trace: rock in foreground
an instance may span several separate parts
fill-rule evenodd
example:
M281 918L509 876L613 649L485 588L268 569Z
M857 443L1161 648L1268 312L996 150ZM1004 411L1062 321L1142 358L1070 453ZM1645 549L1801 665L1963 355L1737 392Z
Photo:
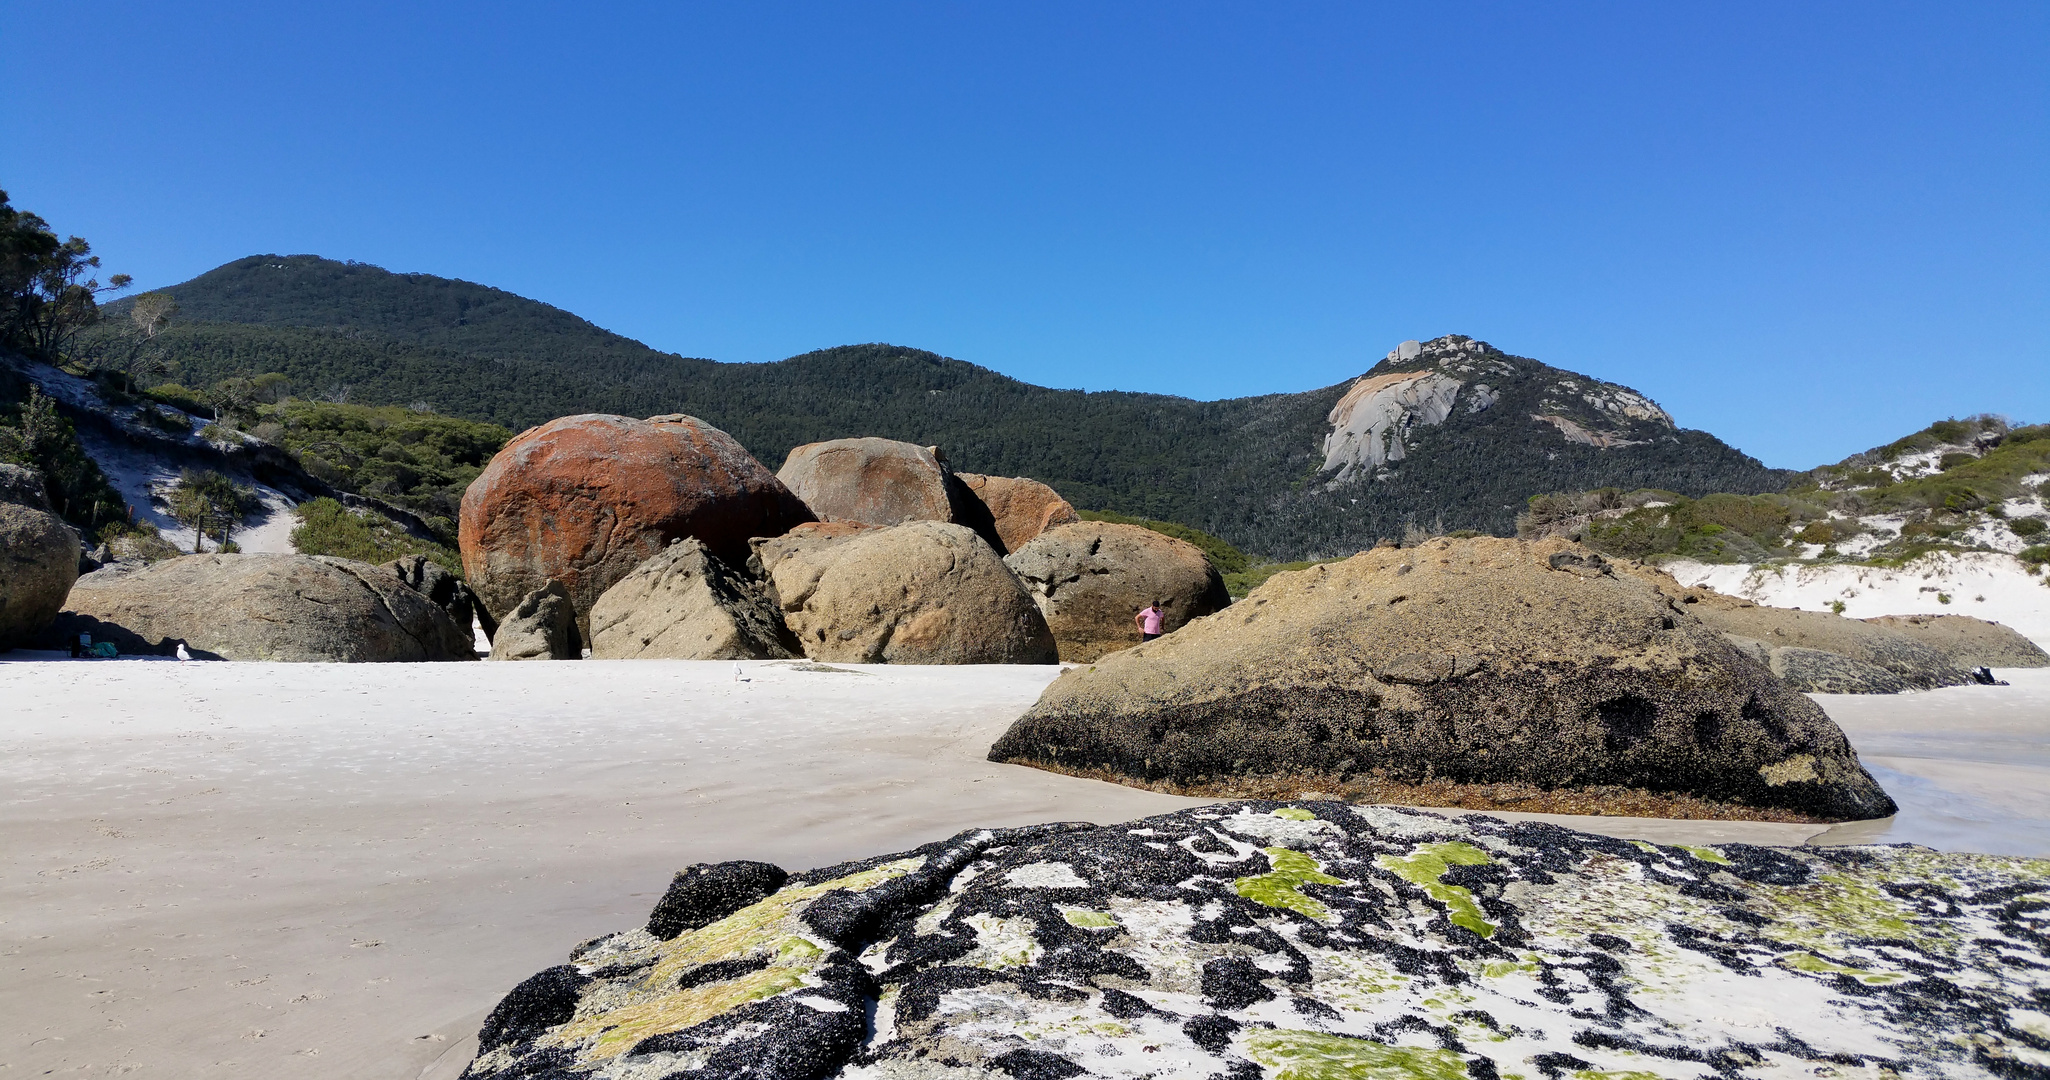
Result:
M0 501L0 650L30 643L55 620L79 574L80 537L55 514L34 505ZM40 500L40 492L24 488L24 499L31 493Z
M65 637L85 632L130 654L168 654L182 640L195 656L233 660L311 662L394 662L475 660L471 627L458 627L444 610L406 585L388 568L333 557L284 554L196 554L135 567L123 563L84 576L74 586L58 626Z
M1090 663L1111 652L1138 645L1142 638L1134 617L1153 600L1161 602L1164 632L1174 632L1194 619L1222 610L1232 602L1220 575L1197 546L1137 525L1090 521L1063 525L1041 534L1007 556L1004 562L1018 575L1046 617L1065 663Z
M2050 862L1889 848L1660 847L1533 824L1314 802L1205 807L1108 828L1072 824L967 833L926 847L782 878L764 864L723 864L679 874L650 925L594 940L513 990L486 1020L467 1080L638 1078L952 1080L1078 1077L1488 1080L1511 1077L2032 1076L2042 1067L2041 1002L2050 991L2040 914L2050 896Z
M708 554L695 540L684 539L650 559L607 591L591 610L593 659L670 659L701 660L786 659L801 655L763 586Z
M750 537L777 535L812 517L802 504L730 435L691 416L669 415L640 420L600 413L562 418L522 433L507 444L466 491L461 507L460 542L466 578L493 614L501 618L526 595L557 579L567 588L587 640L589 609L608 588L680 537L694 537L716 556L738 564L748 558Z
M1056 647L1044 619L1019 582L984 539L965 527L930 520L883 528L851 528L843 524L800 529L791 537L756 544L757 559L768 577L786 623L809 658L825 662L922 664L1055 663Z
M1385 549L1275 577L1234 606L1164 638L1062 674L994 746L990 758L1172 791L1233 796L1342 792L1359 801L1651 816L1837 820L1885 817L1895 806L1861 766L1843 734L1821 709L1639 578L1615 573L1600 557L1568 542L1480 538Z

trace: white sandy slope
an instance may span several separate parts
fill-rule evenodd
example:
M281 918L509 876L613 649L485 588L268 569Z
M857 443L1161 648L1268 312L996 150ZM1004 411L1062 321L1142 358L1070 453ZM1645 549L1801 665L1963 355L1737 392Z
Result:
M1068 819L1118 821L1192 805L1194 801L984 761L987 745L1036 698L1055 668L864 668L865 674L806 671L789 664L656 662L394 665L183 664L155 661L75 662L14 652L0 669L0 1075L137 1073L147 1077L451 1077L483 1013L518 980L560 961L574 943L642 921L675 868L690 862L759 857L795 869L913 846L966 828ZM1965 849L2048 855L2050 673L2015 673L2015 687L1968 687L1888 699L1823 698L1907 808L1894 822L1844 827L1560 818L1566 824L1667 842L1913 839Z
M1991 552L1943 553L1929 553L1897 569L1843 564L1715 565L1679 560L1660 565L1684 585L1701 586L1766 605L1817 611L1831 610L1831 602L1842 602L1846 617L1866 618L1884 615L1960 614L2005 624L2050 650L2050 577L2032 576L2014 556Z

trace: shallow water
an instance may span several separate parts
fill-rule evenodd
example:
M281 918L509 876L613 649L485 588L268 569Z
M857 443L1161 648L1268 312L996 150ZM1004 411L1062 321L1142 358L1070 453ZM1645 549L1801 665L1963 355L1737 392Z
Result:
M1850 738L1865 765L1902 808L1893 818L1837 826L1808 842L1822 844L1915 843L1939 849L2050 858L2050 669L2007 669L1995 673L2011 686L1972 686L1893 696L1813 695Z

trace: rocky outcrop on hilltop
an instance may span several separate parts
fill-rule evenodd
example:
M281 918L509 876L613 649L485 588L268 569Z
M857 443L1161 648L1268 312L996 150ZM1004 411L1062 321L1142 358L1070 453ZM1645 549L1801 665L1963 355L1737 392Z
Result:
M1162 603L1164 632L1174 632L1190 621L1223 609L1232 602L1220 575L1197 546L1135 525L1101 522L1079 522L1048 530L1006 557L1005 563L1021 580L1044 615L1065 663L1089 663L1108 653L1141 643L1135 615L1155 599Z
M31 643L48 627L65 605L66 598L79 575L80 538L60 517L39 505L43 499L39 477L32 489L21 485L17 495L11 488L8 494L18 498L35 498L36 504L0 500L0 650Z
M1892 693L1973 683L1970 671L1957 665L1945 652L1907 632L1883 624L1846 618L1835 614L1764 606L1699 587L1685 588L1663 572L1634 563L1619 563L1627 572L1653 585L1691 614L1726 635L1732 643L1759 658L1797 690L1824 693Z
M382 662L475 660L471 628L457 626L442 608L410 589L389 569L339 558L282 554L185 555L145 565L117 564L77 579L57 623L58 642L89 632L96 641L112 641L123 653L168 655L182 641L193 655L213 659L306 662Z
M1881 616L1861 621L1909 635L1945 654L1954 665L1961 668L2029 668L2050 666L2050 655L2028 638L2007 626L1967 616L1953 615L1912 615L1908 616Z
M726 433L691 416L668 415L639 420L619 416L587 414L562 418L522 433L509 442L470 486L463 499L459 535L466 579L492 612L501 617L526 596L556 579L566 587L584 632L590 608L607 589L680 537L694 537L715 556L736 564L748 558L750 537L778 535L813 516L791 492Z
M1342 562L1277 575L1231 608L1161 639L1064 673L992 747L990 758L1166 790L1224 796L1311 792L1342 793L1356 800L1653 816L1836 820L1882 817L1895 809L1825 713L1651 586L1569 542L1437 539L1415 548L1378 548Z
M602 595L591 611L593 659L670 659L701 660L784 659L802 655L763 584L711 556L696 540L685 538L644 563Z
M1027 543L1050 529L1081 521L1075 507L1044 483L1024 477L1004 477L958 472L955 476L989 512L1001 553L1015 553Z
M1405 341L1346 390L1327 416L1331 431L1325 436L1323 468L1334 486L1356 475L1376 478L1407 457L1422 429L1442 424L1458 410L1472 416L1498 407L1522 409L1530 423L1547 426L1564 443L1603 449L1643 445L1677 431L1672 418L1651 400L1625 387L1564 372L1508 355L1472 339L1451 335L1425 343ZM1516 393L1505 400L1505 389L1514 384Z
M1105 828L1077 823L967 832L937 844L791 875L760 862L693 867L675 880L649 925L594 939L513 989L487 1018L465 1080L828 1078L892 1080L1138 1077L1421 1078L1836 1075L2031 1076L2042 1053L2040 1000L2050 993L2036 915L2050 891L2050 863L1912 848L1667 847L1524 823L1323 802L1213 805Z
M966 527L932 520L882 528L851 527L846 523L797 531L796 539L758 543L756 560L767 576L786 623L809 658L826 662L939 664L1055 663L1056 647L1045 620L1020 583L985 540Z
M583 639L570 593L560 581L552 580L522 598L506 615L499 627L488 659L493 661L578 660L583 656Z

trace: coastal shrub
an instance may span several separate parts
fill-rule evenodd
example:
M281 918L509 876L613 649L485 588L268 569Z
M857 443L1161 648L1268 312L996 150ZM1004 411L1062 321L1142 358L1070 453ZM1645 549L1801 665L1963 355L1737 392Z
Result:
M144 391L145 395L161 403L194 415L210 415L211 409L196 391L174 382L157 385Z
M1945 471L1979 460L1978 455L1961 452L1944 453L1939 459L1938 464L1940 470Z
M453 548L415 537L383 517L350 509L334 499L318 498L300 505L296 511L300 521L291 534L292 545L300 554L325 555L372 563L381 563L407 555L422 554L456 574L461 575L461 558Z
M2019 537L2030 537L2042 534L2050 527L2042 517L2022 517L2011 520L2008 524L2010 531Z
M1302 570L1323 563L1343 560L1332 559L1262 564L1224 575L1224 581L1228 592L1234 600L1242 599L1253 590L1277 573Z
M2033 566L2039 566L2050 562L2050 544L2029 546L2019 553L2019 558L2026 564Z
M396 406L369 406L292 399L263 411L265 429L275 429L276 437L266 439L293 454L308 473L341 490L375 496L428 518L453 521L459 516L462 493L513 433L498 425L458 419ZM453 529L441 532L441 540L453 541Z

